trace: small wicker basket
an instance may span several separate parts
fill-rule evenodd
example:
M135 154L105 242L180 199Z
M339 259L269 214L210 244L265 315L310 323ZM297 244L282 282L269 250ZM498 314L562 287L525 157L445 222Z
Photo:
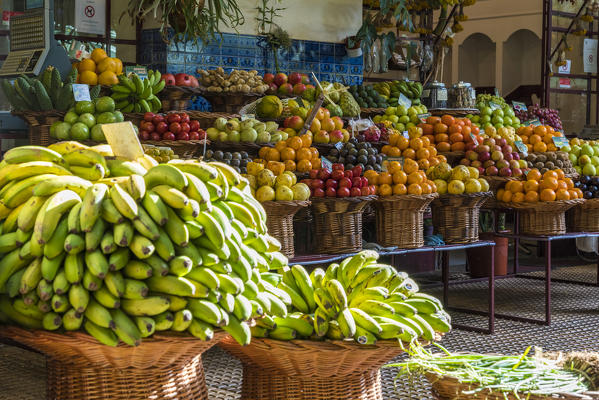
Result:
M282 246L281 252L290 259L295 256L294 243L294 225L293 223L294 215L303 208L310 205L310 201L268 201L261 203L267 214L267 220L266 222L269 234L279 240Z
M500 207L515 209L519 211L520 215L520 222L519 229L520 233L525 234L547 236L563 234L567 233L565 213L568 209L585 202L584 198L571 200L546 202L528 203L498 203Z
M415 248L424 246L423 225L423 216L425 208L439 195L435 193L426 195L400 195L384 197L379 197L374 203L376 211L376 229L377 243L385 247Z
M566 212L566 216L567 230L570 232L599 232L599 199L587 199L584 203L576 205Z
M335 198L311 198L312 204L311 208L314 222L314 247L317 253L322 254L341 254L362 251L362 215L365 207L377 197L373 196L361 196L359 197Z
M479 230L479 212L482 205L487 199L492 196L492 191L475 193L455 195L453 194L444 194L440 196L432 202L433 225L437 233L441 234L445 243L450 244L471 243L479 240L478 234Z
M150 339L145 339L139 347L132 347L122 344L117 347L112 347L101 344L91 336L78 332L71 332L62 334L43 331L33 331L11 326L2 326L0 330L0 336L4 337L25 345L42 353L47 357L47 398L53 400L123 400L154 399L207 400L208 396L201 356L207 350L227 335L222 331L216 331L213 340L203 341L191 336L171 334L157 335Z
M244 106L263 96L258 94L234 93L212 93L205 91L200 95L211 103L213 112L219 112L233 114L239 113L243 106Z
M383 400L379 367L404 351L396 340L380 341L375 345L360 345L352 341L315 341L305 340L281 341L263 338L253 338L249 346L241 347L234 340L225 339L218 345L242 361L243 373L242 400L255 400L259 399L280 400Z
M201 89L196 88L177 86L166 86L160 93L158 97L159 97L162 103L162 109L166 111L185 111L192 97L201 93Z

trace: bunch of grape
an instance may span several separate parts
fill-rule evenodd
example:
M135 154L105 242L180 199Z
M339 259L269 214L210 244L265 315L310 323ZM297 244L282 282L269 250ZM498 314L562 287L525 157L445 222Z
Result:
M548 125L552 126L555 130L563 131L563 127L562 122L559 116L559 112L557 110L548 108L543 108L536 104L528 107L528 120L538 118L542 125Z

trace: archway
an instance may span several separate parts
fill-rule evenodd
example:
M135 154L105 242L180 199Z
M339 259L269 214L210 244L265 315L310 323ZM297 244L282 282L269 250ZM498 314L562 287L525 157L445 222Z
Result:
M459 80L469 82L475 87L491 87L495 86L496 45L487 35L480 33L474 33L466 38L463 43L459 46Z
M541 82L541 67L539 63L541 59L541 40L533 31L526 29L521 29L514 32L503 44L503 60L502 65L503 87L502 93L507 95L519 87L526 85L539 85Z

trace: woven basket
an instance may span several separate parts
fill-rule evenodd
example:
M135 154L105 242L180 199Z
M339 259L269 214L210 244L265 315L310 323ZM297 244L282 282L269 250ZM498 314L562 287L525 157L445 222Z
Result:
M159 97L162 103L162 111L185 111L192 97L201 93L199 88L184 87L178 86L165 86L165 88L160 92Z
M218 345L242 361L243 371L242 400L364 400L383 400L379 368L385 363L400 354L403 350L396 341L380 341L375 345L360 345L352 341L312 341L306 340L280 341L269 339L252 338L250 345L242 347L232 340L225 339Z
M183 159L189 159L199 157L200 154L202 154L204 148L204 144L206 143L206 147L211 143L207 140L171 141L164 140L162 141L141 141L142 144L157 146L162 147L167 147L171 148L176 155Z
M227 334L222 331L215 332L214 338L209 341L203 341L189 335L156 335L151 339L144 339L140 346L132 347L122 344L117 347L112 347L100 344L96 339L84 333L72 332L61 334L44 331L32 331L12 326L0 327L0 336L4 337L25 345L42 353L47 357L47 398L53 400L109 400L166 399L191 400L208 399L201 354L224 338Z
M567 232L565 213L568 209L585 202L584 198L571 200L546 202L528 203L498 203L499 207L517 209L520 213L520 222L519 229L520 233L525 234L546 236L563 234Z
M526 178L524 177L509 177L495 176L491 176L481 175L480 177L484 179L489 183L490 191L496 192L496 191L504 186L507 182L512 181L518 180L522 181Z
M221 113L213 112L194 111L190 110L191 111L186 111L190 118L190 119L194 120L194 119L199 121L201 127L205 130L213 126L216 119L221 118L229 119L234 118L240 118L240 115L236 114Z
M479 386L460 382L457 378L448 376L442 376L431 373L426 373L425 376L431 382L433 394L441 400L519 400L513 393L493 392L486 390L470 394L463 393L477 388ZM590 400L598 398L596 396L563 393L548 395L548 396L523 393L519 393L519 399L534 400L563 399L561 400Z
M361 197L333 198L312 198L312 213L314 220L314 246L317 253L322 254L341 254L355 252L362 250L362 214L364 209L367 204L376 198L375 196L365 196Z
M209 149L214 150L219 150L229 152L239 152L244 151L248 153L252 158L257 158L260 148L264 146L271 146L267 143L262 145L260 144L248 142L228 142L212 141L208 147Z
M55 122L63 119L66 113L55 110L45 111L41 112L37 111L12 111L12 114L21 118L29 125L29 140L31 145L47 146L51 143L51 139L49 133L50 126Z
M478 241L479 223L479 212L482 205L487 199L492 196L492 192L479 192L481 193L463 194L459 195L445 194L441 195L432 202L433 225L438 233L441 234L445 243L450 244L469 243Z
M584 203L576 205L566 212L566 216L567 230L570 232L599 232L599 199L587 199Z
M258 98L262 97L262 95L255 94L235 93L214 93L204 92L200 95L211 103L213 112L219 112L233 114L239 113L243 106L254 101Z
M281 252L290 259L295 256L294 243L294 230L293 219L295 214L301 209L310 205L310 201L266 201L261 203L267 214L267 223L268 233L280 241L282 246Z
M374 203L376 211L376 229L377 243L385 247L415 248L424 246L423 225L423 215L426 208L438 195L435 193L426 195L402 195L383 197L379 197Z

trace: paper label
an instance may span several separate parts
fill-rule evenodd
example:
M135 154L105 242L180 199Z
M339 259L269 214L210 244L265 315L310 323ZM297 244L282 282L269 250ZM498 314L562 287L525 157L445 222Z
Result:
M521 141L514 141L514 144L518 151L524 155L525 156L529 155L528 154L528 147Z
M475 146L479 146L477 145L479 144L477 139L475 135L471 133L470 132L470 136Z
M75 101L91 101L90 93L89 90L89 86L86 84L73 84L73 92Z
M417 116L420 120L422 123L426 123L426 119L432 115L430 113L426 113L424 114L418 114Z
M403 106L407 108L411 107L412 103L410 99L406 97L403 93L400 93L400 95L398 99L398 104Z
M583 64L585 73L597 73L597 51L598 41L597 39L585 38L583 46Z
M440 101L447 101L448 97L448 94L447 89L443 88L437 91L437 100Z
M512 101L512 103L514 110L523 112L527 112L527 107L525 104L525 103L514 101Z
M332 172L332 162L325 157L322 157L321 160L322 169Z
M244 121L250 119L254 119L255 117L255 115L253 114L243 114L245 115L241 115L241 121Z
M402 134L406 139L410 139L408 132L409 131L403 131Z
M126 121L118 123L102 124L101 127L108 143L111 147L115 156L125 158L129 160L135 160L144 154L142 145L141 144L131 121Z
M554 143L556 147L560 148L569 144L568 139L564 137L552 137L553 143Z
M537 117L536 119L525 121L521 124L525 126L531 126L529 125L536 126L540 126L541 124Z
M125 72L127 76L131 73L135 73L136 74L143 80L147 78L147 68L144 66L136 65L138 66L126 66L125 68Z
M493 110L500 109L502 108L501 105L498 104L492 101L489 102L489 107Z
M334 144L334 146L337 150L341 150L342 149L344 145L343 142L338 142Z

